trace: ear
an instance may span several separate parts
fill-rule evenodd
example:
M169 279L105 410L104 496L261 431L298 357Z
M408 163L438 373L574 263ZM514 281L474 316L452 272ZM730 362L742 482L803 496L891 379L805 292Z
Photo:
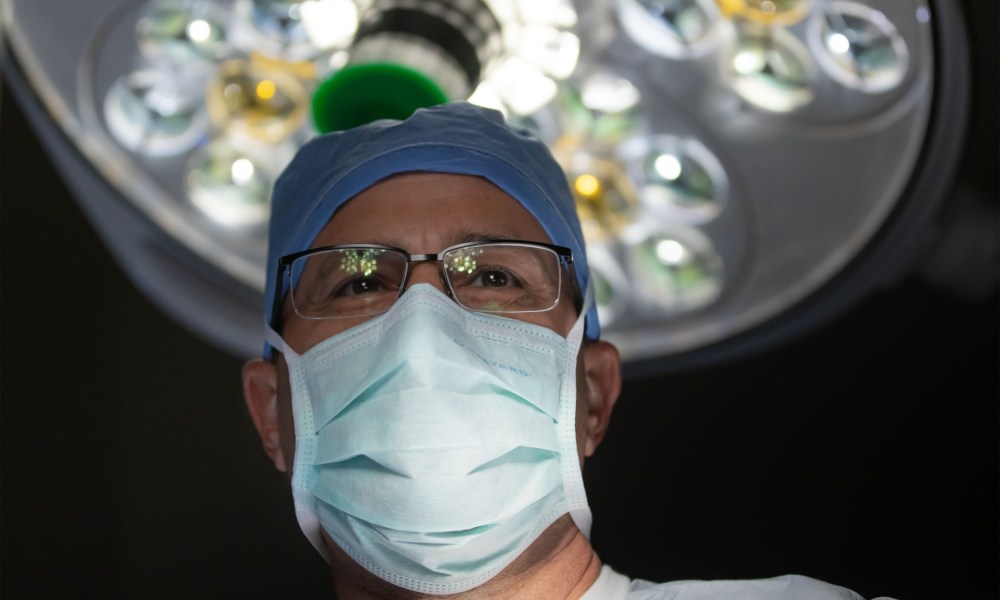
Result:
M281 433L278 414L277 374L275 366L270 362L259 358L246 363L242 369L243 392L249 413L261 439L265 451L279 471L286 472L286 465L281 446Z
M591 342L585 342L582 349L587 405L586 427L584 449L584 456L588 457L592 455L605 435L610 422L611 415L621 389L621 369L620 358L617 348L603 339Z

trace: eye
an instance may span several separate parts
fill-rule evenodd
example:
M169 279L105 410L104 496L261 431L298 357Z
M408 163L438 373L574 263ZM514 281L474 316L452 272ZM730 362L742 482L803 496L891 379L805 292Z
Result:
M479 271L471 281L471 285L476 285L495 288L506 287L513 285L517 285L517 278L510 273L504 270L487 268Z
M375 277L357 277L344 282L333 291L332 297L340 297L361 296L385 291L386 287L382 281Z

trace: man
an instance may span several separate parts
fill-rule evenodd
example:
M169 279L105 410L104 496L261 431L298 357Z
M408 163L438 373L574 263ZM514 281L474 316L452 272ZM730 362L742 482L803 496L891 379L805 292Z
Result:
M278 469L290 474L298 521L308 538L329 561L338 598L411 598L440 595L468 598L858 598L853 592L799 576L747 582L634 583L603 565L588 541L590 518L580 467L604 437L621 384L618 350L600 337L581 230L563 173L540 141L507 127L498 113L460 102L421 110L404 122L383 121L313 140L300 151L275 186L270 234L266 357L244 366L244 395L266 451Z

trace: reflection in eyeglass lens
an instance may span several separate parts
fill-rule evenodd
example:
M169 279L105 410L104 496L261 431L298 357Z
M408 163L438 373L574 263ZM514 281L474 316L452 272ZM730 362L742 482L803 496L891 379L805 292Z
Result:
M376 248L340 249L317 253L296 260L292 265L293 301L296 312L307 318L338 318L369 315L384 312L395 301L405 268L405 257L398 252Z
M516 244L487 244L453 249L441 257L446 282L456 301L465 308L478 311L507 313L545 311L556 305L560 296L561 268L558 255L550 249ZM385 248L364 247L331 249L301 257L291 265L293 306L298 314L307 318L341 318L374 315L388 310L399 296L407 266L407 257L404 253Z
M461 273L471 273L476 270L477 264L476 257L482 254L483 250L479 248L464 248L453 251L447 254L444 259L447 271Z
M386 250L369 248L358 250L352 249L343 251L341 261L340 269L346 273L355 274L361 272L366 276L370 275L378 269L378 257Z
M522 245L490 245L480 247L459 249L445 256L448 279L459 303L473 310L491 312L523 312L548 310L559 300L560 272L558 256L548 249Z

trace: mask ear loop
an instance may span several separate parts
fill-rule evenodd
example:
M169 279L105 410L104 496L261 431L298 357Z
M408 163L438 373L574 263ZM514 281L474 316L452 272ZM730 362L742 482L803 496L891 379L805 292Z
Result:
M582 476L582 470L578 460L579 452L576 433L576 412L577 396L576 375L577 357L581 348L587 315L593 299L593 284L591 279L587 286L580 314L567 336L566 364L561 384L561 394L559 412L559 429L560 443L566 458L561 464L564 490L567 508L571 518L583 535L589 540L593 519L587 498Z
M300 465L310 465L314 463L316 448L315 436L303 433L314 431L314 418L307 394L292 392L294 426L296 438L291 483L296 519L304 535L324 559L329 563L331 558L322 536L322 529L315 498L310 491L308 478L311 472L308 467L296 468ZM271 326L266 325L264 335L265 339L274 350L280 351L286 359L290 385L293 390L304 390L299 374L300 355L293 350Z
M270 324L266 324L264 331L264 340L271 346L272 351L276 350L287 356L291 355L297 358L298 356L285 342L279 333L274 330Z

